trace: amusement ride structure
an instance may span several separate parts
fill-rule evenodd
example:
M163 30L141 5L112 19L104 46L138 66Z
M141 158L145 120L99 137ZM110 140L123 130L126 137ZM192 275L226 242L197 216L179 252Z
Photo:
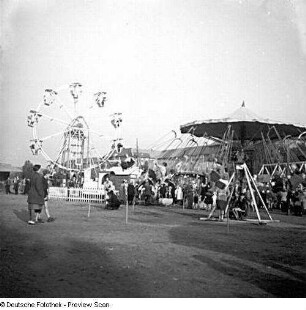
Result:
M217 138L221 140L224 145L227 145L226 149L231 149L231 152L227 152L231 158L233 151L245 154L255 150L258 154L262 154L261 164L266 165L271 165L270 169L261 169L260 172L268 172L271 174L276 171L274 167L285 164L301 162L294 154L293 149L299 149L302 161L306 161L306 150L303 151L303 144L305 145L304 137L306 129L306 126L284 123L261 117L257 115L245 106L244 101L241 107L225 118L196 121L182 125L181 130L182 133L190 133L195 136L200 137L204 136ZM224 161L228 162L230 158L222 156Z
M30 142L30 148L34 156L41 154L48 162L50 170L54 170L56 167L67 172L77 174L89 168L98 168L109 160L115 152L120 152L122 145L121 131L122 113L112 113L110 116L110 122L104 122L102 110L105 105L107 92L102 91L94 92L84 91L82 83L73 83L56 89L46 89L41 103L35 109L31 109L27 119L28 126L32 128L32 138ZM107 128L108 125L112 129Z
M166 146L159 155L159 159L165 161L174 173L189 175L217 175L215 180L219 186L233 189L237 182L244 183L252 197L254 218L260 222L267 221L273 221L268 209L260 194L256 180L252 177L255 173L254 164L255 158L262 166L257 173L266 175L265 182L269 182L276 173L281 176L285 176L298 170L302 172L306 172L306 146L305 142L306 126L283 123L260 117L247 108L243 102L242 106L225 118L190 122L180 127L181 135L174 134L170 140L165 142Z

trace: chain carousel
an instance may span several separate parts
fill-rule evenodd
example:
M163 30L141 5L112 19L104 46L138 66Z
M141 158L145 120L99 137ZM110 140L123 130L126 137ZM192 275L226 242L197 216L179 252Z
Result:
M278 138L276 141L272 141L268 133L266 137L262 136L262 147L264 151L257 154L262 157L264 162L259 172L259 176L265 176L274 177L276 174L284 177L298 171L298 173L306 173L306 131L302 132L298 137L292 137L290 134L282 138L275 127L271 127L271 131L276 131Z
M220 163L222 169L218 169L218 173L212 172L215 177L214 181L220 184L224 175L224 171L229 171L232 167L231 177L226 176L223 187L229 188L232 183L232 189L230 192L229 201L231 200L234 189L234 184L238 182L245 183L245 188L249 191L252 202L252 214L249 215L249 219L257 220L260 224L273 221L268 209L258 189L257 184L252 175L249 169L247 152L257 141L261 140L263 136L268 136L270 140L280 139L279 133L285 136L296 137L305 131L305 127L288 124L262 118L246 108L244 102L242 106L227 117L220 119L213 119L201 121L195 121L181 126L181 133L186 134L191 134L198 137L206 136L221 139L224 150L220 152L220 156L216 156L216 161Z
M92 92L88 89L84 89L82 84L78 83L73 83L56 89L46 89L43 96L42 101L35 109L30 110L27 120L28 125L32 130L32 138L30 142L30 148L34 156L38 156L42 155L48 163L48 167L51 172L59 169L65 173L77 175L89 169L98 169L107 163L115 152L120 152L123 146L122 143L121 133L122 113L114 113L107 115L107 108L105 111L106 93L105 91Z

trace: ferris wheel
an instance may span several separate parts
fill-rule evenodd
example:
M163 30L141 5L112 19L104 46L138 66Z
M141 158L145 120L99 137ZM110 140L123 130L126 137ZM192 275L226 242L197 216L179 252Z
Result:
M122 114L117 112L109 114L105 111L106 92L102 91L94 92L84 89L82 84L78 83L71 83L73 84L63 86L57 89L46 89L43 96L42 100L35 109L30 110L27 120L28 126L32 128L32 138L30 142L30 148L33 155L41 155L46 159L51 170L57 167L68 172L81 172L88 168L97 167L106 162L115 152L119 153L123 147L122 143L121 132Z

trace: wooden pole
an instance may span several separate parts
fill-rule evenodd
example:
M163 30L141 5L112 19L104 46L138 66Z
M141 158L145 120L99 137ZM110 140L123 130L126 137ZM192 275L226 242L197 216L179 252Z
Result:
M91 204L89 202L88 215L88 219L90 216L91 208Z
M136 138L136 152L137 156L136 154L137 158L136 163L137 167L139 167L139 151L138 138Z
M227 233L229 233L229 209L230 209L229 207L232 197L235 187L235 184L234 184L229 197L226 208L226 211L225 211L227 215Z
M251 176L250 178L251 180L257 193L258 194L261 201L271 221L273 221L273 220L269 212L263 199L255 183L255 182ZM248 167L245 168L247 169L249 174L250 174L249 169L248 171Z
M133 213L135 210L135 206L136 198L136 194L133 198L133 205L132 203Z
M228 207L227 216L227 233L229 233L229 209Z
M251 185L249 172L247 167L245 163L244 162L243 166L247 180L250 191L252 198L255 208L256 212L259 222L261 222L261 218L259 213L256 201L253 190Z
M226 190L234 180L235 172L233 172L232 176L230 178L228 185L226 186ZM229 207L229 204L230 200L229 200L226 207L225 213L226 213ZM231 199L233 192L234 186L233 188L230 195L230 199Z
M126 198L126 225L128 222L128 201Z

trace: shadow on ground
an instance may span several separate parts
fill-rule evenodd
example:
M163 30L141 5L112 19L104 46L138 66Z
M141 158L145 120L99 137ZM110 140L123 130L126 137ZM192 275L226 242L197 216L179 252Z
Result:
M29 214L27 210L20 210L14 209L13 212L15 214L17 218L23 222L27 222L29 219Z
M294 297L305 297L305 276L297 275L295 280L290 279L287 277L278 276L270 273L265 270L260 271L245 264L232 260L225 260L217 261L206 256L196 255L195 254L194 258L206 264L211 268L224 275L233 277L255 286L277 297L283 297L287 298ZM294 273L289 270L286 270L291 277ZM239 296L239 291L236 297L249 297L247 296Z
M305 249L306 235L305 229L272 229L274 227L253 225L237 225L230 228L230 232L228 234L226 225L220 225L220 223L204 222L206 223L194 223L184 227L182 226L171 228L170 235L172 242L186 246L212 251L221 254L230 255L234 260L224 260L214 259L208 256L195 255L194 258L206 264L210 267L223 274L229 276L234 277L242 281L248 282L277 297L306 297L306 274L305 269L306 253ZM251 263L262 265L264 270L260 270L250 267ZM273 268L277 272L277 276L270 272ZM247 264L241 264L241 260L249 263ZM201 234L201 227L205 233Z
M107 252L108 244L102 242L97 246L88 242L76 241L63 236L61 240L56 244L51 244L45 243L37 237L37 232L35 232L35 236L27 234L21 234L1 224L1 239L0 258L1 262L0 271L0 298L39 298L52 298L56 297L61 298L94 298L92 297L101 298L106 297L110 298L127 297L145 297L141 286L137 283L135 271L124 266L117 265L111 258ZM23 220L23 212L14 213ZM31 229L40 229L37 227L28 227Z

